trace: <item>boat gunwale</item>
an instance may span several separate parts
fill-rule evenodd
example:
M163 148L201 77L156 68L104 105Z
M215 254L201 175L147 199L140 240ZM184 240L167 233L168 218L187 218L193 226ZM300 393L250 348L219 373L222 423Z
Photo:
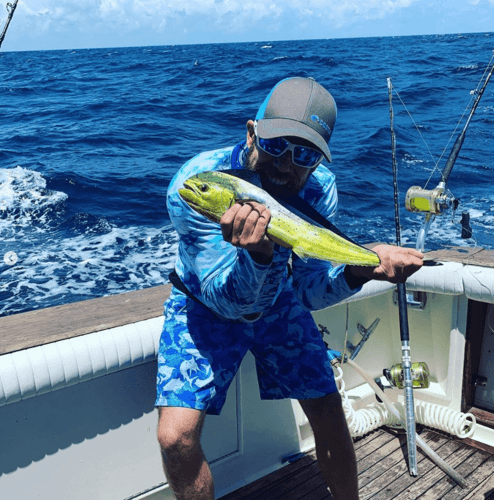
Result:
M23 350L106 330L163 316L163 304L170 294L171 285L167 284L140 290L35 310L8 316L0 317L0 356Z
M0 355L6 354L80 336L163 316L163 304L170 294L171 284L166 284L150 288L56 306L0 317ZM494 251L476 247L456 247L449 249L432 251L425 254L425 260L432 261L451 262L489 268L494 268Z

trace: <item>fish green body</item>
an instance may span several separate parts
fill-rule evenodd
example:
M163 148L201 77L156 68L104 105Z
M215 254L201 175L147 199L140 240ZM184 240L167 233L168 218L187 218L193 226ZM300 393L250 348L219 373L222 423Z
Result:
M271 218L266 231L267 235L282 241L292 249L294 253L304 260L309 258L354 265L376 267L381 263L376 253L363 247L354 244L327 229L317 226L306 221L284 207L264 190L242 179L217 171L210 171L195 175L184 182L184 188L179 190L179 194L189 206L209 219L218 223L225 212L235 203L245 203L249 201L256 201L267 207L271 213Z

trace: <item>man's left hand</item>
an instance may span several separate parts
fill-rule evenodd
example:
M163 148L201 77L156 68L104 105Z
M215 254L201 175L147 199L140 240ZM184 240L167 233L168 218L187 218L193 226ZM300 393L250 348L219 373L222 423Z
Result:
M365 280L373 280L388 281L392 283L403 283L410 276L420 269L423 264L423 255L420 251L410 248L399 247L388 245L379 245L371 249L377 253L380 259L381 263L378 267L347 266L351 275L356 278L362 278Z

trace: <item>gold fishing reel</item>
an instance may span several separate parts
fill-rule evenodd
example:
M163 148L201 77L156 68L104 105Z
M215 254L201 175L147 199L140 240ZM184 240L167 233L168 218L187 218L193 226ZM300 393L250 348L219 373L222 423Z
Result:
M411 365L411 369L412 385L414 389L424 388L428 388L430 384L429 376L430 377L429 368L425 362L413 362ZM404 378L403 367L401 363L393 365L390 369L384 369L383 374L386 378L391 386L400 389L404 389Z
M439 215L443 214L445 209L452 208L454 211L458 207L459 201L453 196L451 192L445 189L441 182L436 188L429 190L424 189L419 186L413 186L409 188L406 194L405 203L406 209L411 212L417 213L421 212L435 215Z

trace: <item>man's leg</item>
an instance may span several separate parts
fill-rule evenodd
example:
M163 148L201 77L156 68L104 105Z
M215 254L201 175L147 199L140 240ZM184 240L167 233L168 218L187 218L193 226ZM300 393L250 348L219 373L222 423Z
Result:
M200 443L201 432L206 412L188 408L176 407L159 407L158 438L161 448L165 473L177 500L214 500L214 488L212 476Z
M309 421L315 437L317 459L322 474L335 500L358 500L358 483L356 458L352 439L349 432L342 407L340 394L336 392L317 399L303 400L299 401Z

